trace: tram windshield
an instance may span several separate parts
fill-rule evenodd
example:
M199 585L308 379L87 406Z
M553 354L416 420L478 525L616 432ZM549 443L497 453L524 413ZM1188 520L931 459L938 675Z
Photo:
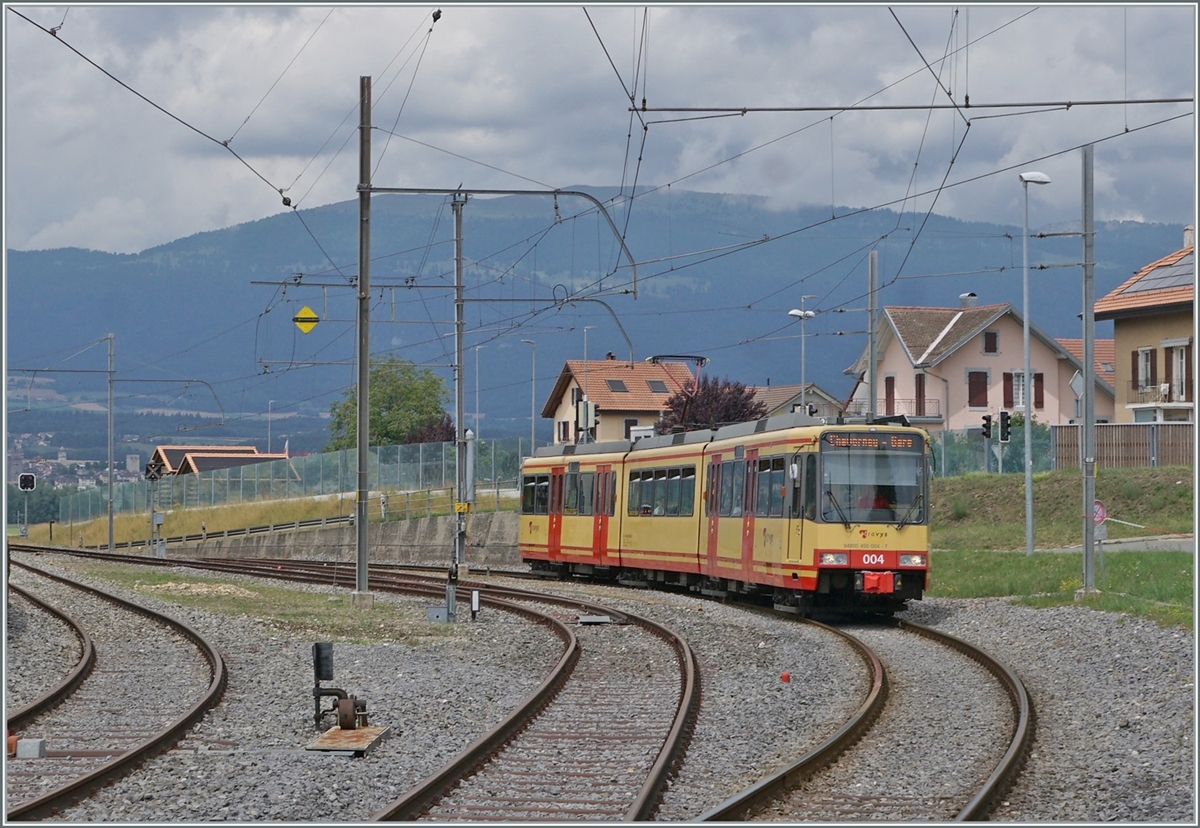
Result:
M855 523L896 523L900 525L925 522L926 509L924 440L918 435L869 432L827 432L821 439L822 481L819 498L821 516L826 522Z

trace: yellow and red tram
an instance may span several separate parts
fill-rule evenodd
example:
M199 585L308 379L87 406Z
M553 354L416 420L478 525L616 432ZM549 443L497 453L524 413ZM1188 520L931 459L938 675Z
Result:
M576 575L606 578L629 584L673 585L716 596L734 593L769 596L776 606L805 614L813 609L895 611L924 594L929 562L928 503L929 445L924 430L895 424L831 424L799 413L707 430L618 442L543 447L523 464L519 552L535 571L562 577Z

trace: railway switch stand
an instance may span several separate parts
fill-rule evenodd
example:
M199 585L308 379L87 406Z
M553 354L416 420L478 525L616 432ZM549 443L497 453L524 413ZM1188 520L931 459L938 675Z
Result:
M357 698L338 688L328 688L320 686L322 681L333 679L333 642L319 642L313 644L314 682L313 692L314 698L314 724L319 730L322 721L321 698L325 696L335 697L328 711L336 714L339 727L345 731L367 726L368 713L365 700Z

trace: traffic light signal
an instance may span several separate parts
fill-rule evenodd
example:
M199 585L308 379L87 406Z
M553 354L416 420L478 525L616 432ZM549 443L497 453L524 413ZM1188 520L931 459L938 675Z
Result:
M19 475L18 484L19 491L31 491L35 489L35 475L31 473L23 473Z
M983 426L982 432L985 439L990 441L992 434L992 428L993 416L990 414L986 414L982 416Z
M1002 443L1009 443L1011 432L1010 417L1010 412L1006 410L1001 410L999 414L999 441Z

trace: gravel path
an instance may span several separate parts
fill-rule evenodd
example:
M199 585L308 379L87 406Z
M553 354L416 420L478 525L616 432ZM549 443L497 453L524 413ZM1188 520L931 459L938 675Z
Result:
M7 712L16 711L33 701L59 684L77 664L82 655L82 649L78 638L65 622L11 591L8 595L8 610L5 655L5 676Z
M59 817L69 821L283 820L309 822L359 821L446 761L531 691L558 657L560 645L551 634L501 612L484 611L478 621L458 623L455 635L419 644L335 645L335 682L369 702L373 723L392 725L395 734L362 759L303 751L312 738L311 641L285 638L255 619L220 617L175 605L171 613L215 642L227 658L231 681L225 700L181 747ZM1010 822L1101 820L1195 823L1194 637L1189 632L1077 607L1037 610L1008 604L1004 599L929 599L915 604L906 617L936 627L982 647L1015 669L1025 682L1038 713L1037 738L1027 768L993 820ZM698 656L703 670L701 719L681 770L665 794L659 820L682 821L704 811L829 735L861 701L867 684L864 671L845 646L803 625L692 597L663 593L554 583L545 589L586 591L598 601L651 617L685 634ZM926 747L917 742L890 745L890 762L917 763ZM376 600L407 601L422 612L428 602L378 594ZM29 626L12 624L15 602L9 602L10 636ZM171 608L170 602L139 594L139 601Z

